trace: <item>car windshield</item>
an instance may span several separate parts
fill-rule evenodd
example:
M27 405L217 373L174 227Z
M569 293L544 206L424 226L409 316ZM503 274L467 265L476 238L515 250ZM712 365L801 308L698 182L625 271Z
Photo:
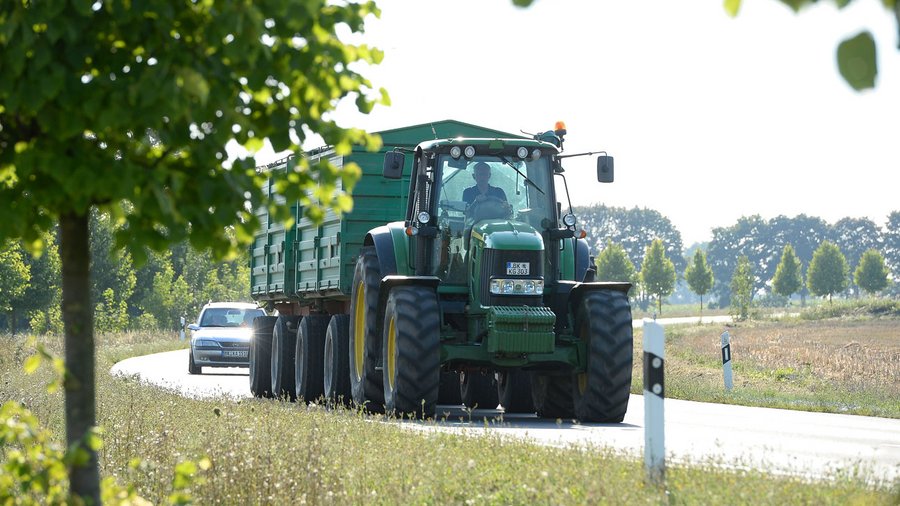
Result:
M203 313L200 323L200 327L243 327L250 326L254 318L265 315L263 310L256 308L239 308L217 307L212 307L206 309Z

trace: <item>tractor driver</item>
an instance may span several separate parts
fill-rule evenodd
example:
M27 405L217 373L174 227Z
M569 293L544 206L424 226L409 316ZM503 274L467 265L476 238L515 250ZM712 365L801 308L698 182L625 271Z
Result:
M463 192L462 198L466 203L470 205L477 200L481 200L485 198L492 197L497 198L507 203L507 198L503 189L499 187L492 186L488 183L491 177L491 167L485 162L481 161L474 164L474 170L473 177L476 183L474 186L466 188Z

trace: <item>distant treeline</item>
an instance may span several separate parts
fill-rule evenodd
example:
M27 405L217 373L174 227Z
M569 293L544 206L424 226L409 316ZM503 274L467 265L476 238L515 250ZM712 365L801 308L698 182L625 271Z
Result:
M608 242L622 246L636 268L640 269L646 249L656 237L665 244L666 255L676 267L679 278L683 278L684 270L697 248L704 250L715 279L711 294L721 307L729 303L731 278L741 256L747 256L753 273L754 295L761 296L772 294L772 281L786 245L792 245L805 273L816 249L825 241L835 244L844 255L849 266L849 287L845 295L860 293L851 278L865 251L873 249L881 254L894 280L900 279L900 211L892 211L883 227L868 218L844 218L831 225L819 217L803 215L793 217L779 216L768 220L756 215L741 218L732 226L713 228L711 241L693 246L685 252L680 233L667 217L652 209L611 207L603 205L576 208L576 213L588 234L594 255L599 255ZM897 294L898 286L892 285L890 293ZM807 294L804 286L801 295Z
M91 271L91 299L95 307L95 328L100 332L115 332L140 329L177 329L180 316L186 316L189 321L196 316L201 306L210 300L229 301L248 301L249 265L247 253L229 262L214 262L208 253L198 253L185 242L161 254L147 251L147 262L137 267L131 257L115 246L115 232L118 226L107 216L94 211L90 219ZM36 333L61 333L61 275L56 233L45 235L43 254L37 258L30 256L18 242L7 242L0 250L0 328L12 331L29 329Z

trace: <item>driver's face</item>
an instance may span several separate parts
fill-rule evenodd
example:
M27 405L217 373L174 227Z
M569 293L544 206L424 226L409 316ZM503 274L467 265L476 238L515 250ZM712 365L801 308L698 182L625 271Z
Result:
M485 184L489 182L491 176L491 172L489 167L480 166L474 169L473 177L477 184Z

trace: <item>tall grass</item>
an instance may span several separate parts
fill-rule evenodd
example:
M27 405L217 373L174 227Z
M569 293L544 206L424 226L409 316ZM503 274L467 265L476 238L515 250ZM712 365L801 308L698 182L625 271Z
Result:
M807 321L794 319L778 322L753 322L727 327L716 325L685 325L666 328L666 382L667 396L681 399L886 417L900 419L900 319L864 319ZM727 329L732 339L731 346L735 388L730 392L724 391L721 358L720 334ZM639 392L643 389L639 361L635 363L632 391ZM634 348L640 351L642 335L638 330Z

